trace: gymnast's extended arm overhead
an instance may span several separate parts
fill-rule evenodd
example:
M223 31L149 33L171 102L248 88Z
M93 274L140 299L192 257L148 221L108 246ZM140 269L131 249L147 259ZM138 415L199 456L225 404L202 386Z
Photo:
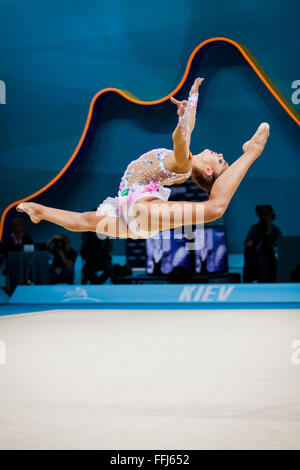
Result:
M177 113L179 117L178 123L172 135L174 147L174 153L177 169L182 172L186 171L190 168L189 155L189 150L192 130L193 131L195 124L196 113L198 97L198 89L205 78L197 78L194 83L190 91L188 100L179 101L172 97L170 99L173 103L177 105L178 109Z

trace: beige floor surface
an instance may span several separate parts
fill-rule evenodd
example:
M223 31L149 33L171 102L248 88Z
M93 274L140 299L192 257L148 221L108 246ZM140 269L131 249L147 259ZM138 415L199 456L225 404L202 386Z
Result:
M300 365L291 364L292 342L300 337L300 310L180 310L174 311L55 310L39 313L0 317L0 338L6 345L6 365L0 365L0 449L257 449L300 449Z

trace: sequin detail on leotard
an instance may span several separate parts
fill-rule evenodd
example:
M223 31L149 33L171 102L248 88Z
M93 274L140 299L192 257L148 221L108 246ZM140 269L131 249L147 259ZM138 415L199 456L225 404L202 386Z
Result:
M191 168L187 173L177 173L169 171L165 166L164 162L166 155L173 151L165 148L159 148L150 151L142 155L137 159L131 162L128 166L121 180L119 191L119 196L125 196L124 192L134 184L147 185L153 182L157 183L163 186L173 185L184 181L190 177L192 172Z
M132 213L132 208L136 202L142 198L149 197L155 198L167 201L170 195L171 189L164 187L183 182L191 176L192 169L185 173L177 173L169 171L164 165L165 157L172 151L164 148L159 148L150 151L142 155L137 159L129 164L121 180L118 196L114 198L110 197L106 198L98 207L97 212L101 215L105 215L113 217L123 217L132 233L141 236L141 231ZM147 234L143 233L143 239ZM187 158L191 155L189 151ZM154 235L149 233L148 236Z

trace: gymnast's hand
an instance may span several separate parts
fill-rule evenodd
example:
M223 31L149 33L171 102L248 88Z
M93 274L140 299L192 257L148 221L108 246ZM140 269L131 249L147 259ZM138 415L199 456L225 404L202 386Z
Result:
M204 78L197 77L192 87L191 88L189 95L190 96L195 93L198 93L198 90L204 79Z
M188 104L188 101L186 100L181 101L177 100L173 97L170 97L170 99L173 103L177 105L178 109L177 112L178 116L183 116L186 108Z
M177 100L173 97L170 97L170 99L173 103L177 105L178 109L177 112L178 116L183 116L185 111L185 109L188 105L188 101L187 100L183 100L181 101ZM200 77L196 79L190 91L189 96L198 92L199 87L203 81L205 79Z

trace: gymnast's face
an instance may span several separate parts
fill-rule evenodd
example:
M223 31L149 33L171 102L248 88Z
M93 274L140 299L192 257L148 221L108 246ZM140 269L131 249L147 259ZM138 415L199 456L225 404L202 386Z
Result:
M219 175L230 165L225 161L222 153L217 153L209 149L205 149L205 150L198 154L194 155L192 159L192 166L199 171L209 177L213 174Z

